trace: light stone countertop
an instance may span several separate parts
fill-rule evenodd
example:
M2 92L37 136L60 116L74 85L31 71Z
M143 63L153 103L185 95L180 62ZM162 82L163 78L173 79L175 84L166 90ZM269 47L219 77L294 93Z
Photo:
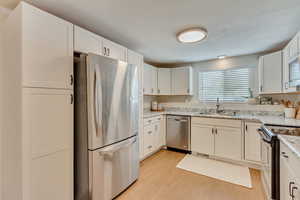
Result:
M278 135L278 138L293 152L300 160L300 137L298 136L281 135Z
M233 116L225 115L205 114L199 114L199 112L176 112L172 111L158 112L152 112L148 111L150 112L144 112L144 118L146 118L158 116L164 114L183 115L195 117L219 118L222 119L232 119L249 121L253 121L260 122L264 124L273 125L292 126L296 127L300 127L300 120L293 119L289 119L279 116L262 116L256 115L258 116L252 115L237 115Z

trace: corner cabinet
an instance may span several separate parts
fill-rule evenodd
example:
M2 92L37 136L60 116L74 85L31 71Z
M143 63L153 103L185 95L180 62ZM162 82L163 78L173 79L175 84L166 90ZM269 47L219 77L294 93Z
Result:
M73 81L73 25L68 22L23 2L21 2L5 21L3 34L4 40L3 44L5 49L4 55L4 66L1 71L5 74L2 79L2 84L3 109L2 113L3 125L2 151L3 159L3 199L32 200L49 200L56 199L73 200Z
M279 51L274 53L262 56L259 59L259 92L260 94L264 94L281 93L282 91L282 83L283 75L282 77L283 64L283 60L282 51Z
M172 68L172 94L175 95L193 95L193 70L191 66L186 66L188 67L184 67Z
M144 64L144 95L193 95L193 70L191 66L172 68L158 68L148 64Z

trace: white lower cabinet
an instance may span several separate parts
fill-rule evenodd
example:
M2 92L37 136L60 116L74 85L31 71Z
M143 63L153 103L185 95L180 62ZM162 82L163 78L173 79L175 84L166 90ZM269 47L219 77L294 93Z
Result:
M140 139L140 142L144 143L143 144L143 148L141 149L142 155L140 153L140 158L143 159L147 157L158 150L165 145L165 135L166 137L165 128L165 116L158 116L160 117L156 117L144 119L144 128L143 135Z
M242 137L241 128L220 127L216 127L215 130L215 154L216 156L235 160L241 160L242 158Z
M257 129L261 127L261 124L259 123L247 122L245 124L245 159L246 161L255 162L261 162L262 158L261 157L261 138L258 132L257 133Z
M216 156L229 159L236 160L242 160L242 152L243 144L242 140L241 121L239 120L215 119L196 117L192 117L191 130L191 148L192 152Z
M32 160L31 165L31 175L30 179L31 187L31 196L30 200L52 200L57 199L66 200L73 200L73 170L69 170L73 168L72 150L65 150L50 155Z
M280 145L280 196L280 200L300 200L300 174L298 168L299 170L300 159L289 150L287 146L281 142Z
M213 130L214 130L213 126L202 125L196 124L192 124L191 129L191 150L194 152L196 152L204 154L213 155L214 153L214 135Z

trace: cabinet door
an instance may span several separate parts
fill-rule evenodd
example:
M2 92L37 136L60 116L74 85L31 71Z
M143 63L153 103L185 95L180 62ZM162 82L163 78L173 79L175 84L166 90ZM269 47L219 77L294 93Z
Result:
M151 123L151 125L145 126L144 129L144 133L143 138L144 148L143 153L144 151L144 157L146 157L152 153L154 151L155 147L155 132L154 127Z
M151 90L153 90L152 85L152 69L150 65L146 64L144 64L143 77L143 84L144 88L143 91L145 95L151 95L153 91Z
M22 5L22 38L23 86L28 87L57 88L70 89L72 88L73 64L73 26L72 24L36 8L28 4L24 3Z
M50 155L38 158L31 161L31 171L30 182L27 184L30 184L30 200L66 200L73 200L73 159L73 155L71 150L63 150Z
M295 55L296 57L299 51L298 50L298 38L297 36L293 38L293 40L289 43L287 47L288 51L288 58L289 60L295 57Z
M170 95L171 93L171 69L165 68L158 68L157 82L158 84L158 94L161 95Z
M77 26L74 26L74 51L84 53L92 53L96 54L101 55L102 51L102 40L103 38L82 28Z
M281 93L282 91L282 51L279 51L274 53L263 56L260 60L260 67L259 72L261 73L260 76L260 93Z
M221 157L227 158L235 160L241 160L242 158L242 138L241 129L235 128L220 127L216 127L215 140L215 155Z
M177 95L192 95L193 91L192 82L192 68L190 67L181 67L177 68L173 68L172 71L172 94Z
M260 162L261 162L261 140L260 136L257 131L257 129L261 127L261 124L255 123L245 123L245 159L249 161Z
M23 89L23 119L24 133L31 145L31 158L35 158L47 155L66 149L72 149L73 133L73 112L72 95L71 91L65 90L39 89Z
M153 95L157 95L158 94L158 90L157 79L158 71L156 67L151 67L151 75L152 73L151 77L152 79L151 83L152 87L151 85L152 89L151 90Z
M200 125L196 124L192 124L191 129L191 150L194 152L211 155L215 154L214 153L214 136L213 127L211 126Z
M127 62L127 49L124 47L120 45L106 39L103 39L102 44L102 55L112 58Z

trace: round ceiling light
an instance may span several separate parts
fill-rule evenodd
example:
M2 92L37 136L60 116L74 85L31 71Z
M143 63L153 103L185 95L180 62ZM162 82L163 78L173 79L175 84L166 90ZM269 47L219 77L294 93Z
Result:
M177 36L178 41L182 43L195 43L199 42L203 40L207 37L207 33L208 34L206 30L202 28L191 28L184 30L178 33Z

